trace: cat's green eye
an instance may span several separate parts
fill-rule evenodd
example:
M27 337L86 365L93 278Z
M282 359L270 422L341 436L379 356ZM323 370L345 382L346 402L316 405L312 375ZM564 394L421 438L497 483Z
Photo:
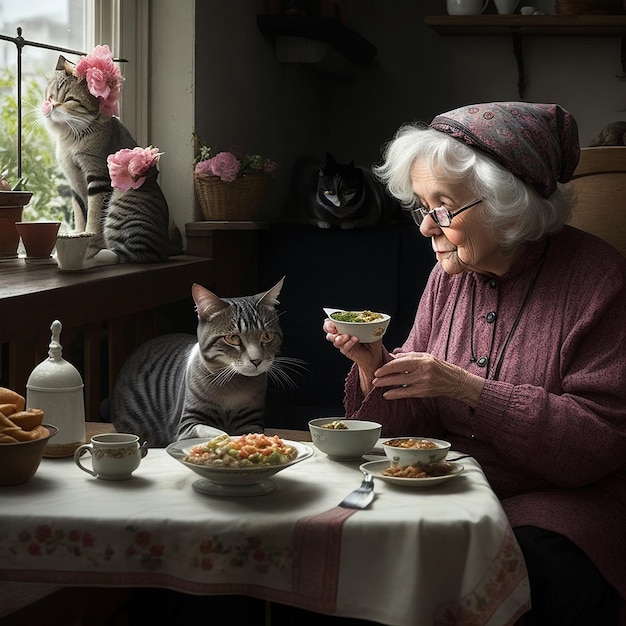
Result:
M241 339L239 335L233 334L229 334L224 336L224 339L228 344L237 346L241 345Z
M274 332L270 331L264 331L261 335L261 342L263 343L267 343L271 342L274 338Z

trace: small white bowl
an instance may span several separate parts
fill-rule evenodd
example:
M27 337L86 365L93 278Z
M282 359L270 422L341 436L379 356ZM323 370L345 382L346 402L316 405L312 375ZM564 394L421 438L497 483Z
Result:
M333 313L346 312L344 309L323 308L324 311L330 320L336 327L340 334L348 334L359 338L360 343L372 343L381 339L385 334L391 318L388 314L380 313L383 318L368 322L348 322L335 320L331 317Z
M383 441L382 447L392 464L404 466L410 465L434 463L444 461L451 447L449 442L429 437L398 437ZM418 447L418 442L428 441L435 445L435 448L423 447ZM417 444L412 447L401 447L408 442L414 442Z
M313 443L319 450L327 454L329 459L341 461L359 459L376 445L382 429L382 425L376 422L360 420L349 420L339 417L326 417L310 420L308 424ZM336 421L341 422L348 428L342 429L325 428L322 426Z

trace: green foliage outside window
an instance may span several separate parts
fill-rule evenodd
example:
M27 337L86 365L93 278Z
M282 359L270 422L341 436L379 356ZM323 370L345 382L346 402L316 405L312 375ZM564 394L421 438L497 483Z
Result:
M70 192L65 178L59 169L55 153L55 147L48 133L40 114L40 108L43 101L43 91L35 79L24 79L22 87L22 166L23 190L33 192L32 199L24 209L22 220L29 221L41 219L62 221L70 226L73 222ZM18 182L17 146L18 136L18 115L14 72L7 68L0 70L0 172L12 187Z

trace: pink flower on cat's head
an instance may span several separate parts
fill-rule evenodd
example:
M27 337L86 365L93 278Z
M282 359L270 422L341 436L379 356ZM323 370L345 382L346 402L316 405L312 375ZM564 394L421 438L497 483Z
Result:
M112 186L124 191L131 189L138 189L145 182L147 173L151 167L156 166L161 155L157 148L150 147L146 148L137 147L132 149L123 149L107 157L107 163L111 180Z
M209 173L219 177L223 182L232 182L237 178L241 165L236 156L230 152L220 152L215 156L203 162L207 164L206 167Z
M120 96L122 84L124 80L119 69L115 66L110 49L107 45L98 45L90 55L81 58L76 65L75 71L78 77L85 80L90 93L99 100L99 107L102 114L110 116L118 114L118 101Z

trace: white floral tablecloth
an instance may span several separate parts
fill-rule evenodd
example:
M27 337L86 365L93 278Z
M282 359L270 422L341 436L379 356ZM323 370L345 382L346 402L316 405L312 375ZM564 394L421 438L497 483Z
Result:
M35 477L25 485L0 488L0 580L80 585L156 586L200 594L243 594L330 614L366 619L395 626L472 624L498 626L514 623L529 607L529 586L524 561L502 508L474 459L463 459L465 473L433 488L407 489L376 480L376 497L369 509L356 511L337 507L337 503L362 480L357 463L332 462L316 450L314 456L273 476L277 489L271 494L252 497L217 497L198 494L190 485L200 478L161 450L152 448L131 480L117 483L92 478L77 468L72 459L44 459Z

